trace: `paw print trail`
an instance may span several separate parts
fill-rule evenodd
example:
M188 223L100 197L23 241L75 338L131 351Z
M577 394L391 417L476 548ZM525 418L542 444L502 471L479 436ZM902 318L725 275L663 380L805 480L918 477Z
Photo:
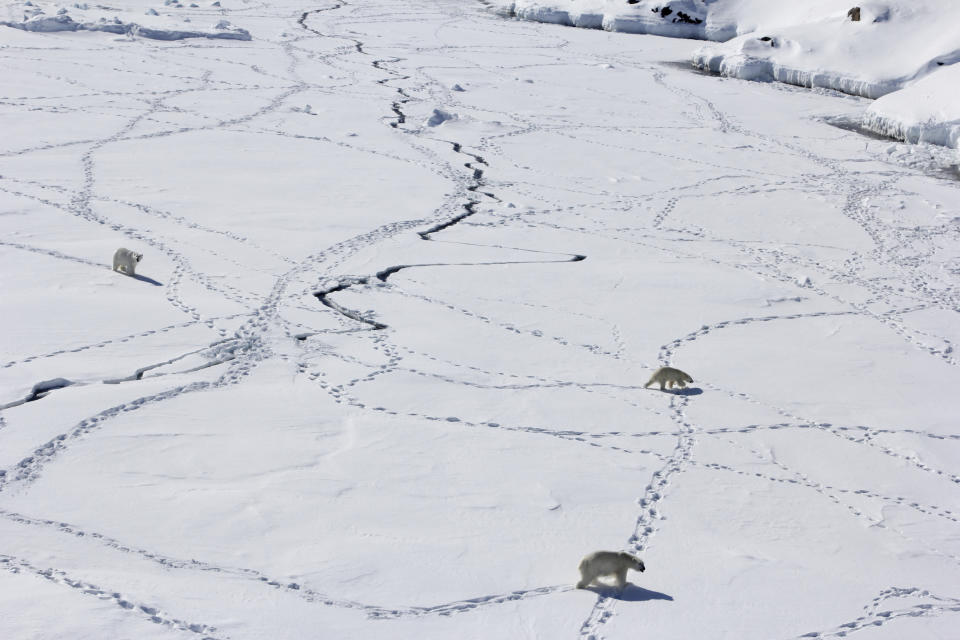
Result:
M840 638L848 636L858 631L880 627L899 619L941 616L947 614L960 612L960 598L938 596L920 588L902 588L894 587L885 591L866 607L867 613L851 621L826 630L809 632L795 637L791 640ZM898 597L922 597L933 601L899 609L878 610L885 601Z
M0 517L23 526L36 527L79 539L85 543L107 548L121 554L152 562L165 570L198 572L245 580L260 589L282 592L287 595L320 606L363 611L371 618L389 617L410 614L424 615L434 609L439 612L446 607L454 607L457 603L424 609L411 608L403 609L387 609L325 594L298 583L271 577L255 569L219 565L195 559L182 559L138 547L93 530L83 528L68 522L30 517L16 512L0 509ZM504 595L502 601L508 600ZM498 598L491 595L490 599Z
M360 611L372 620L384 620L433 616L448 616L573 590L571 585L558 585L510 591L506 593L480 596L431 606L377 606L335 597L312 589L308 585L273 578L253 569L224 566L193 559L181 559L129 545L104 534L61 521L33 518L18 513L0 509L0 517L24 526L38 527L76 538L87 544L94 544L111 549L119 553L147 560L169 571L191 571L239 578L259 588L280 592L318 606ZM9 556L0 555L0 564L5 558L8 564L0 566L16 573L16 568L30 568L36 573L42 572L50 576L66 576L62 571L36 569L28 562ZM84 592L104 599L108 591L79 580L60 581L76 588L83 588ZM113 593L112 595L119 606L131 611L140 605L128 606L136 599ZM215 629L204 625L209 632Z
M643 496L636 501L640 509L633 532L627 542L627 550L639 556L648 548L650 540L657 532L656 522L661 519L660 508L672 479L693 464L693 452L696 442L694 435L698 430L687 418L685 409L689 403L689 397L670 395L670 417L678 426L677 443L671 455L664 460L664 465L652 474L650 483L646 486ZM616 598L601 594L579 631L579 639L584 640L603 640L602 627L615 615Z
M138 602L117 592L73 578L65 572L52 568L40 568L24 560L0 553L0 568L14 574L22 574L33 575L56 584L71 588L83 595L112 603L123 610L148 621L178 631L189 632L206 640L225 640L227 636L213 635L218 632L216 627L200 623L184 621L154 606Z
M70 430L55 437L35 450L32 454L6 470L0 470L0 493L7 492L31 482L38 478L45 466L55 459L57 455L69 447L72 442L102 427L105 422L124 413L190 393L206 390L221 385L207 382L196 382L157 393L141 397L129 402L118 404L81 421Z

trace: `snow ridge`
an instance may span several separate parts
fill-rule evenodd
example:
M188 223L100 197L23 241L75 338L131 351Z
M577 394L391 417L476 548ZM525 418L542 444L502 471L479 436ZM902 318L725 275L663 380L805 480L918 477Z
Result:
M40 14L21 21L0 21L0 26L5 26L29 32L50 33L69 31L79 31L102 32L157 40L172 41L194 38L219 39L249 41L253 38L247 30L226 24L211 30L205 31L182 29L148 27L132 22L124 22L117 19L113 22L76 22L67 14L51 16Z

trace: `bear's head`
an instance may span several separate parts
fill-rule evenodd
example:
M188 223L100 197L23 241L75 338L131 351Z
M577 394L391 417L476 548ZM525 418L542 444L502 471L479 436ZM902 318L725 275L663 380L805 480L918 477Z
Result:
M621 552L621 556L628 561L630 568L640 572L645 572L645 567L643 561L635 556L625 552Z

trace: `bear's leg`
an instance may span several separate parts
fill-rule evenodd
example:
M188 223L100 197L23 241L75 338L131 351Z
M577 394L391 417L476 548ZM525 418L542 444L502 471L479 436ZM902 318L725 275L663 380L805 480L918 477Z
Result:
M590 571L586 570L581 570L581 580L577 583L576 588L581 589L585 588L593 581L595 577Z
M623 590L626 584L626 580L627 568L623 568L616 572L616 581L618 589Z

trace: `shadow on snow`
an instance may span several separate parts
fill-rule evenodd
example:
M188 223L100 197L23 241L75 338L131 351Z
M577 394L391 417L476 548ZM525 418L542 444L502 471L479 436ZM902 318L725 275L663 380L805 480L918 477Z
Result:
M603 585L593 585L585 589L591 591L602 597L606 597L626 602L640 602L654 600L659 600L674 601L673 597L667 594L643 588L630 583L628 583L622 591L613 586Z

